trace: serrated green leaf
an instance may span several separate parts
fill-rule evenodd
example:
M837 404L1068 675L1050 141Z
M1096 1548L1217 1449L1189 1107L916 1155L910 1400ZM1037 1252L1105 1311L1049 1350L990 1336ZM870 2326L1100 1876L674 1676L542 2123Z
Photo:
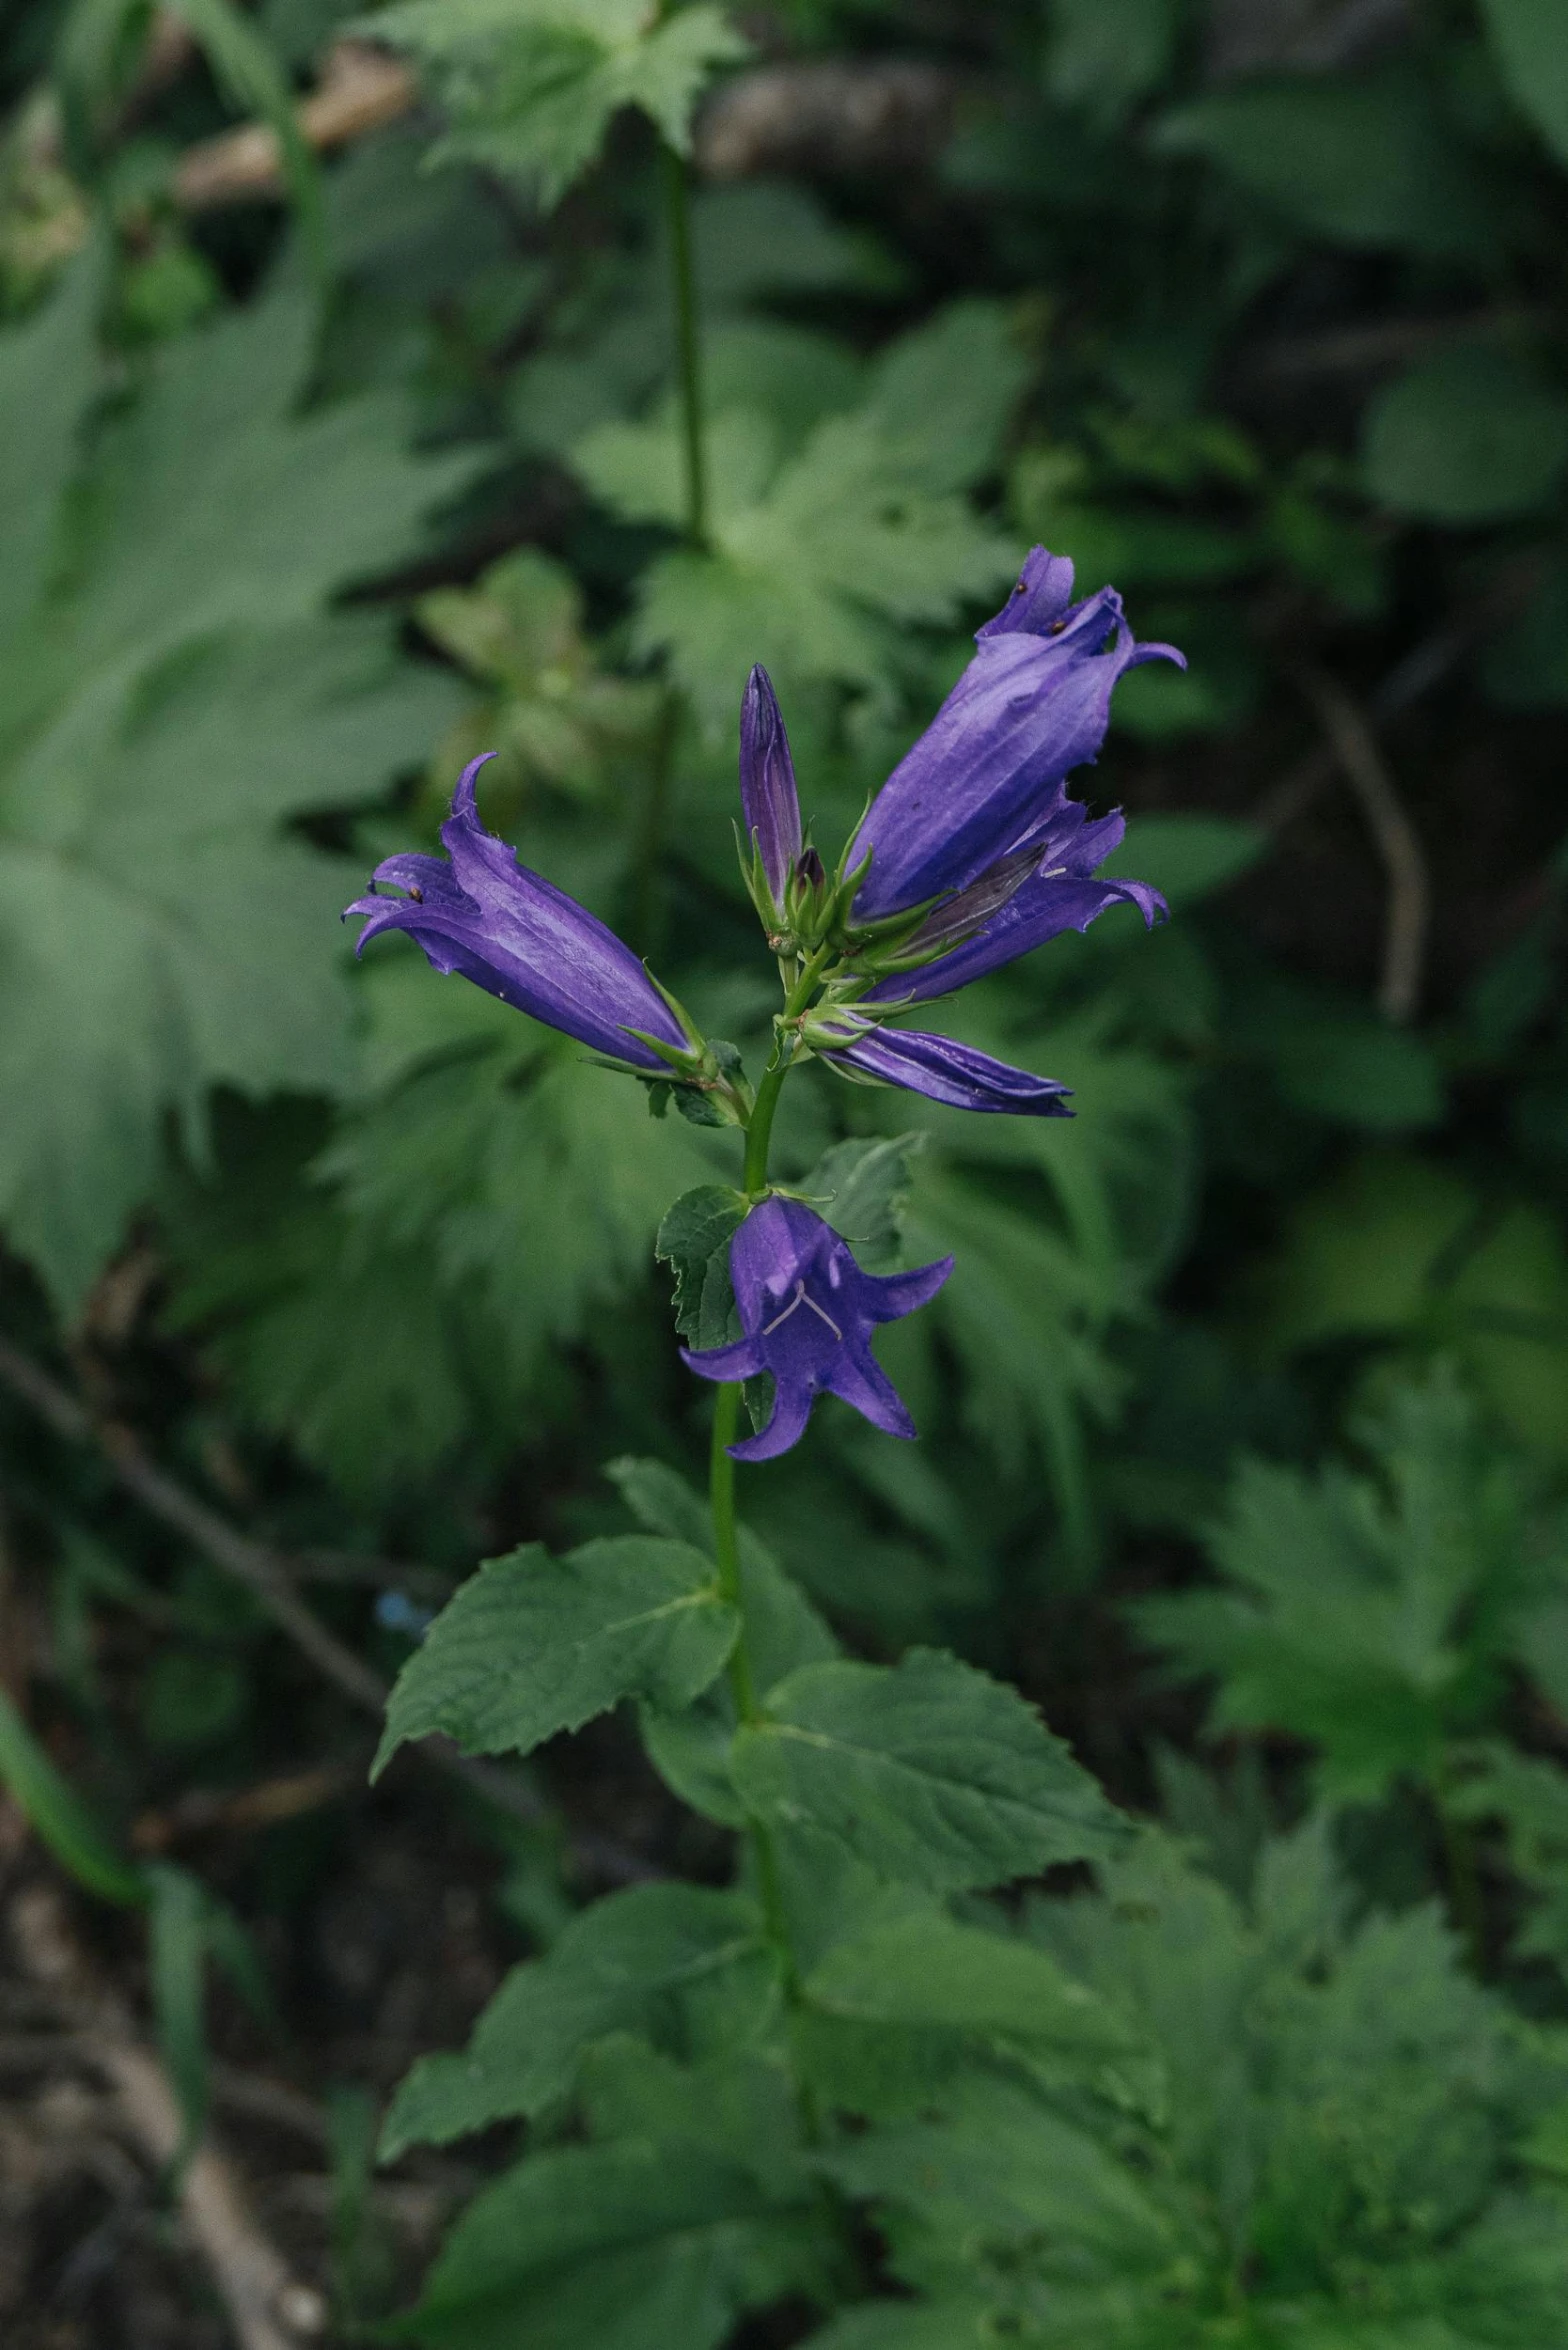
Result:
M744 2310L777 2298L799 2283L817 2285L827 2254L823 2219L809 2210L773 2209L751 2174L693 2148L634 2144L552 2150L531 2158L485 2189L460 2220L431 2273L420 2305L398 2328L400 2335L441 2350L592 2350L715 2350Z
M386 623L327 616L341 586L408 551L421 515L471 462L406 458L398 408L371 400L297 414L312 355L309 301L286 289L162 352L137 394L106 425L54 514L54 584L0 641L0 1079L13 1106L0 1137L0 1216L59 1296L77 1297L151 1185L171 1111L200 1142L208 1088L340 1087L347 1079L349 1006L335 917L351 874L283 829L305 809L356 804L384 788L388 769L453 702L443 681L393 669ZM84 363L75 288L57 330L46 312L27 335L60 334ZM36 507L20 548L22 583L35 586L42 524ZM95 384L60 381L59 412L71 415Z
M937 1890L986 1886L1113 1850L1123 1828L1100 1790L1017 1692L941 1652L916 1650L894 1669L844 1662L823 1663L795 1673L770 1694L763 1720L738 1730L731 1769L747 1808L782 1827L810 1827L840 1840L882 1875Z
M939 1911L917 1910L835 1943L807 1978L804 1995L814 2009L844 2020L1000 2037L1019 2042L1058 2044L1084 2056L1125 2050L1130 2043L1126 2026L1086 1987L1072 1980L1049 1954L1021 1938L958 1922Z
M1243 1464L1210 1550L1227 1583L1140 1603L1135 1614L1147 1636L1174 1652L1187 1672L1217 1676L1214 1724L1287 1730L1318 1745L1322 1783L1338 1799L1375 1800L1401 1775L1428 1782L1440 1772L1445 1741L1471 1723L1491 1692L1534 1578L1523 1536L1520 1487L1508 1461L1496 1458L1464 1396L1450 1380L1395 1391L1381 1420L1363 1432L1379 1463L1381 1486L1332 1465L1314 1477L1259 1461Z
M681 2051L686 2010L724 1977L731 2004L727 2017L738 2025L737 1994L754 2017L753 2031L777 2011L778 1975L751 1904L740 1896L673 1884L634 1887L596 1902L568 1925L546 1957L514 1968L483 2014L464 2053L422 2056L397 2091L381 2137L380 2158L389 2162L412 2143L443 2143L515 2115L533 2116L570 2091L583 2050L609 2033L634 2031Z
M1023 379L1023 363L996 305L958 304L881 355L858 407L824 420L794 454L766 414L734 409L713 418L708 433L712 551L666 554L647 573L635 638L648 653L666 651L706 721L716 726L732 718L736 681L759 658L784 680L824 678L865 686L881 675L891 625L942 624L997 588L1016 565L1017 548L975 517L961 493L988 468ZM679 522L684 481L677 416L671 408L654 423L602 425L573 447L572 461L599 497L632 520Z
M720 1681L693 1704L676 1713L645 1702L640 1709L641 1729L650 1760L681 1799L720 1824L740 1829L746 1818L730 1777L729 1759L736 1718L732 1692ZM796 1668L837 1656L839 1643L807 1597L745 1524L739 1528L739 1562L742 1599L753 1678L763 1693ZM672 1470L655 1461L622 1459L607 1468L636 1518L650 1531L688 1542L713 1555L713 1530L709 1504Z
M748 1204L744 1195L727 1186L705 1184L683 1194L668 1210L660 1224L655 1245L656 1256L674 1270L676 1327L681 1337L701 1348L725 1344L731 1299L728 1280L729 1245L733 1235L746 1216Z
M793 1189L811 1202L819 1214L851 1244L863 1268L874 1273L896 1269L901 1261L902 1212L913 1181L911 1160L924 1145L925 1137L917 1132L881 1140L851 1139L834 1145Z
M736 1612L718 1595L712 1561L685 1544L632 1535L595 1541L557 1561L536 1544L483 1564L431 1626L423 1645L404 1665L388 1701L387 1723L372 1772L379 1773L401 1742L440 1730L470 1753L525 1751L634 1695L678 1707L694 1699L720 1673L737 1634Z
M376 38L413 52L432 68L448 114L448 129L431 153L434 162L461 161L522 178L547 208L594 162L613 116L628 105L643 111L680 154L688 150L690 119L698 97L716 70L749 54L749 44L730 26L722 9L702 1L664 15L643 0L403 0L366 21Z

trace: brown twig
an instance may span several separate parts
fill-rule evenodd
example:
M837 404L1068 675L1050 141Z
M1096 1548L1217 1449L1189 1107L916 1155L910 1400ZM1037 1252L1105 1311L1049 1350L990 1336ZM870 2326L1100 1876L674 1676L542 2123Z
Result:
M418 85L412 70L387 52L363 41L341 40L328 51L317 88L298 107L298 125L305 144L319 154L349 144L409 112L418 99ZM280 141L271 126L252 122L188 148L175 169L171 188L180 209L194 213L284 193Z
M1387 913L1378 1001L1386 1019L1406 1025L1418 1010L1430 909L1430 881L1424 850L1380 752L1370 723L1341 684L1316 667L1304 665L1297 673L1298 682L1317 715L1336 762L1355 793L1384 866L1388 885Z
M183 2145L185 2119L162 2067L141 2043L125 2010L94 1974L72 1933L57 1889L37 1884L24 1890L10 1905L11 1936L22 1968L71 2026L71 2052L111 2083L125 2129L156 2173L164 2173ZM235 2170L209 2139L204 2140L186 2166L180 2186L181 2210L228 2311L241 2350L297 2350L302 2341L319 2337L327 2319L322 2297L296 2277L281 2252L262 2231Z

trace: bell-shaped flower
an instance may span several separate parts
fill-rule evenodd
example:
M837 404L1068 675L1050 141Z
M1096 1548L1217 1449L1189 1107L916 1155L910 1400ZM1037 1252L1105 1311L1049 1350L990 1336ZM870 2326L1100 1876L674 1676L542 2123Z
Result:
M437 972L460 974L513 1007L638 1071L671 1074L670 1061L643 1038L656 1038L680 1059L691 1060L695 1043L637 956L585 907L519 862L514 850L482 827L477 813L475 779L488 754L469 763L460 777L441 836L447 855L394 854L375 869L371 892L348 907L345 915L366 917L356 950L384 930L402 930L413 936ZM403 892L399 897L377 894L382 883Z
M775 908L782 908L802 850L802 826L790 747L782 715L767 671L759 665L752 668L743 699L740 729L740 791L748 852L760 858L762 875Z
M871 1027L836 1046L832 1040L833 1021L830 1014L806 1033L826 1062L848 1077L910 1090L950 1106L977 1112L1041 1116L1072 1116L1067 1101L1071 1088L1001 1061L958 1040L931 1033Z
M1074 603L1072 563L1036 546L1006 606L978 632L976 653L934 719L875 796L847 853L846 870L872 859L855 900L853 919L863 925L968 889L1000 861L1039 843L1043 878L1047 837L1072 812L1081 828L1084 812L1065 800L1061 785L1071 770L1097 756L1107 730L1113 687L1130 668L1159 658L1185 665L1179 651L1162 644L1138 644L1124 621L1120 597L1110 587Z
M886 1433L909 1439L917 1433L908 1412L869 1348L873 1328L914 1311L936 1295L953 1267L952 1257L907 1273L882 1277L864 1274L846 1242L807 1205L773 1195L752 1209L731 1243L730 1270L743 1336L732 1345L704 1351L683 1350L684 1361L701 1376L716 1381L739 1381L770 1373L774 1383L773 1412L763 1429L728 1448L737 1461L759 1461L779 1456L800 1440L818 1394L834 1392Z
M1006 887L996 892L996 902L986 907L987 877L937 907L904 947L909 961L935 947L935 958L880 979L859 1000L867 1006L888 1007L933 1001L982 977L1069 929L1082 931L1113 904L1131 903L1151 926L1166 915L1165 899L1153 886L1139 881L1097 878L1097 868L1122 842L1126 822L1119 811L1091 821L1081 803L1062 799L1027 850L1004 860ZM1022 857L1024 869L1019 879L1016 860Z

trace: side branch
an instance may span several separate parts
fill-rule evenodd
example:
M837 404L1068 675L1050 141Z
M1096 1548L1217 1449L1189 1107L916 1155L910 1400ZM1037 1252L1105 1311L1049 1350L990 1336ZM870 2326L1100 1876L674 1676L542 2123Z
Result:
M1430 911L1430 883L1425 853L1380 752L1370 724L1351 697L1325 672L1309 666L1299 671L1299 681L1318 718L1334 756L1357 798L1385 869L1388 885L1387 915L1378 1002L1386 1018L1397 1024L1408 1024L1418 1011Z

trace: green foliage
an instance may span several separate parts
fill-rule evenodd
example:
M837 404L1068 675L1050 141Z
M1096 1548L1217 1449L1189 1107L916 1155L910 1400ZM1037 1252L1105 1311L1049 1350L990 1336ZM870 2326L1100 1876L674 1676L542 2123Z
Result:
M672 1884L634 1887L583 1910L544 1958L515 1968L483 2014L465 2054L424 2056L402 2083L387 2118L380 2152L390 2160L410 2143L447 2141L516 2115L536 2116L572 2091L585 2049L616 2032L636 2032L675 2055L691 2055L718 2031L745 2047L777 2016L778 1984L775 1957L762 1937L755 1911L743 1897Z
M730 1241L747 1214L746 1196L725 1185L705 1185L682 1194L662 1218L656 1242L657 1258L671 1266L675 1277L675 1316L678 1333L695 1347L709 1348L727 1343L734 1303L728 1272Z
M761 1720L741 1725L731 1767L748 1812L782 1826L803 1826L839 1840L877 1872L937 1891L996 1884L1062 1862L1100 1855L1115 1845L1120 1823L1095 1785L1014 1691L942 1653L913 1650L896 1669L833 1661L807 1666L771 1691Z
M736 1635L736 1612L720 1597L709 1560L688 1545L644 1536L593 1541L558 1561L536 1544L484 1563L432 1625L423 1645L405 1665L393 1690L375 1768L379 1772L402 1742L440 1730L470 1753L525 1751L634 1695L675 1707L690 1702L720 1673Z
M711 552L683 550L659 556L644 579L634 642L645 653L663 652L709 726L729 725L737 702L735 679L760 658L781 683L825 679L865 689L889 662L891 628L949 623L966 603L999 588L1017 561L1017 545L980 521L961 493L989 471L1024 373L1003 314L993 305L965 304L894 345L877 361L859 404L824 417L796 450L760 408L724 408L709 426ZM595 494L628 521L676 525L685 513L681 447L674 409L668 406L653 422L602 425L574 445L571 460Z
M648 0L398 0L366 21L376 38L410 51L431 69L450 123L430 160L473 164L519 177L551 206L595 159L613 116L633 106L649 117L672 147L685 153L694 103L715 70L746 55L748 45L729 25L722 9L699 0L664 17Z
M1365 421L1365 463L1370 488L1388 507L1427 519L1460 525L1504 519L1531 510L1551 492L1568 461L1568 402L1532 368L1504 350L1466 345L1426 362L1385 389L1371 405Z
M1211 95L1175 110L1159 125L1158 142L1170 154L1205 157L1292 223L1317 236L1355 248L1388 248L1437 257L1474 256L1483 251L1492 222L1477 174L1444 120L1431 92L1406 71L1363 79L1290 77L1272 85Z
M1399 1388L1359 1436L1379 1471L1376 1482L1333 1466L1311 1478L1258 1460L1244 1464L1210 1550L1226 1585L1142 1602L1135 1614L1142 1629L1191 1671L1217 1676L1211 1727L1285 1730L1315 1743L1324 1791L1339 1799L1376 1800L1401 1776L1430 1786L1442 1782L1448 1742L1479 1723L1499 1700L1504 1662L1529 1663L1535 1617L1568 1568L1558 1534L1534 1544L1521 1482L1455 1384L1441 1379L1424 1388Z
M199 1142L209 1086L343 1085L348 1073L348 1008L331 921L344 896L345 870L284 830L305 809L367 799L450 702L443 682L394 666L384 628L363 618L327 618L330 593L407 551L420 516L466 467L405 457L387 404L364 401L302 417L295 413L309 356L309 306L287 287L178 348L79 458L87 410L100 388L91 345L92 279L84 269L34 322L0 343L0 393L15 421L8 459L27 485L0 592L0 873L6 1003L0 1077L15 1107L0 1145L0 1207L12 1238L65 1301L77 1299L153 1183L164 1117L175 1112Z
M694 2350L716 2350L741 2312L780 2297L820 2273L824 2249L805 2182L788 2203L771 2199L744 2166L692 2145L672 2149L634 2140L624 2144L551 2150L518 2167L483 2192L460 2220L430 2275L422 2302L399 2329L404 2339L471 2350L500 2350L517 2341L520 2309L535 2340L553 2350L657 2350L676 2339Z
M1568 162L1568 34L1559 11L1547 0L1481 0L1480 14L1513 98L1538 128L1560 161Z

